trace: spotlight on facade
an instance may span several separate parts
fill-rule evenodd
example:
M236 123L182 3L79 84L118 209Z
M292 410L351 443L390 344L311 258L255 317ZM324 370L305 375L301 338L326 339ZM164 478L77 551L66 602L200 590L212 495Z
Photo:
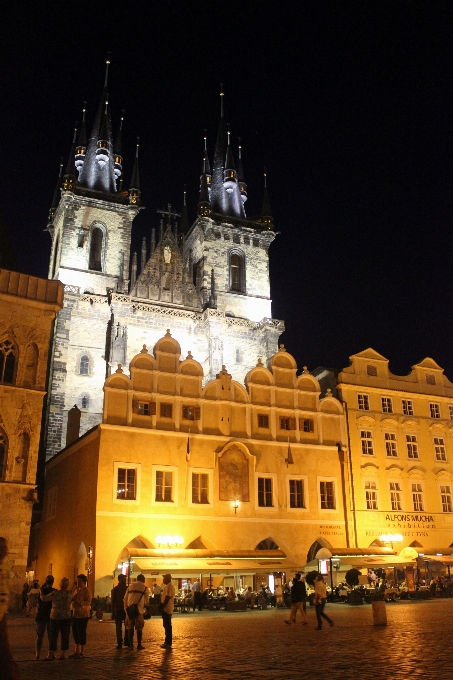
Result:
M239 501L240 500L236 499L233 505L235 513L236 515L237 513L237 511L239 507Z

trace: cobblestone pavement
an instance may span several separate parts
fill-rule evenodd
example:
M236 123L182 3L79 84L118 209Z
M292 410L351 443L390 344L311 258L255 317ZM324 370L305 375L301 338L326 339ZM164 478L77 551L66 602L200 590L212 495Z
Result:
M145 651L116 651L114 625L111 621L90 621L88 628L88 640L85 659L47 662L34 662L34 622L25 618L10 618L9 623L10 638L23 680L130 680L144 680L157 678L200 679L233 678L238 680L261 679L285 679L348 680L358 678L364 680L453 677L453 599L387 604L388 627L374 627L371 606L329 605L325 608L336 624L317 632L314 608L308 608L308 625L283 625L289 610L277 610L238 612L199 612L173 615L173 650L159 649L164 637L161 620L155 617L145 623L143 641Z

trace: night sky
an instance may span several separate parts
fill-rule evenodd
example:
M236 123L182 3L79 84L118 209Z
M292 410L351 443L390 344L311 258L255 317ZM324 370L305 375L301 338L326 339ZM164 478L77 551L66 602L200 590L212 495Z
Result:
M46 277L51 239L45 228L62 154L66 164L75 120L81 120L82 101L87 100L89 129L102 92L106 53L111 50L109 89L114 132L124 107L123 151L125 187L130 177L136 136L140 136L140 171L143 209L133 225L133 250L158 222L156 210L170 204L181 210L183 187L186 182L190 218L195 219L202 159L203 129L207 127L210 161L220 118L219 83L224 85L226 119L231 125L232 144L242 137L244 167L248 188L247 215L253 216L261 213L263 165L267 168L270 200L278 237L270 249L271 288L274 317L285 320L287 330L281 339L300 365L345 367L349 356L370 346L390 359L390 370L403 375L426 356L434 357L453 381L451 318L453 306L452 260L453 100L453 7L452 3L410 2L200 2L56 2L7 4L3 9L0 46L2 199L0 209L3 266Z

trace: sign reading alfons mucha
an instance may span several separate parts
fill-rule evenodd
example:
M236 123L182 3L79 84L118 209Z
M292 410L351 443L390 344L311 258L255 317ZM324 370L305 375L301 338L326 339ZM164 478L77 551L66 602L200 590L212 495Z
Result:
M232 447L225 452L219 459L219 500L233 501L238 500L242 502L249 502L249 466L247 458L243 452L237 447Z
M385 531L398 529L399 533L404 537L428 537L428 530L436 529L434 516L429 514L411 513L387 513L385 516ZM371 537L376 537L384 533L382 530L366 530L365 535Z

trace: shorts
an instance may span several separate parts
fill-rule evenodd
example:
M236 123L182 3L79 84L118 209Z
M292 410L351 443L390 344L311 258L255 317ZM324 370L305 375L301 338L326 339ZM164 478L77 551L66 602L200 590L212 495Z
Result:
M144 617L141 613L139 616L134 619L130 619L126 614L125 627L126 630L130 630L135 628L135 630L142 630L144 626Z

